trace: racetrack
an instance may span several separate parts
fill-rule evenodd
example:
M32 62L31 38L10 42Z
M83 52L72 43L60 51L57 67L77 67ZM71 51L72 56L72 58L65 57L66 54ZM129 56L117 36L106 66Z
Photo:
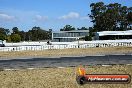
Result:
M22 59L18 58L20 59L4 60L0 60L0 68L3 69L16 69L31 68L35 68L50 67L68 67L72 66L85 65L105 65L120 64L132 64L132 55L103 55L105 56L101 55L103 56L99 55L101 56L92 56L76 57L64 57L48 58L32 58Z

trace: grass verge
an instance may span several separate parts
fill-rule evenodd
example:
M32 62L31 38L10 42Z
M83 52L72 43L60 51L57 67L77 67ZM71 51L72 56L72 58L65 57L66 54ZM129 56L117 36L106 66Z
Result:
M88 84L81 86L77 84L75 79L76 75L76 67L69 67L65 68L45 68L30 70L25 69L21 70L11 71L0 71L0 87L3 88L132 88L132 82L129 84ZM100 66L85 66L87 73L92 74L130 74L132 77L132 65L116 65L112 66L108 66L106 67Z
M0 56L1 60L3 58L10 58L8 59L15 57L49 57L53 56L51 57L56 56L73 56L73 55L75 56L80 55L78 56L83 55L95 55L100 54L98 55L103 54L123 54L132 53L132 47L111 47L107 48L90 48L82 49L84 48L74 49L64 49L52 50L36 51L21 51L17 52L19 51L5 52L0 52Z

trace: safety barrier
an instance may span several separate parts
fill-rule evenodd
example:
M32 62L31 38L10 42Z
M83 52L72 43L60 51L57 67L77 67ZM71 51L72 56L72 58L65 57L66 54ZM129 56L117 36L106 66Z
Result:
M123 43L119 42L121 43L89 43L85 44L87 43L83 44L82 43L80 44L75 44L69 45L71 44L65 45L47 45L33 46L24 46L10 47L0 47L0 51L4 51L2 52L7 51L11 51L9 52L14 51L35 51L40 50L40 51L44 50L55 49L62 49L77 48L85 48L100 47L109 47L124 46L132 46L132 43L131 42Z

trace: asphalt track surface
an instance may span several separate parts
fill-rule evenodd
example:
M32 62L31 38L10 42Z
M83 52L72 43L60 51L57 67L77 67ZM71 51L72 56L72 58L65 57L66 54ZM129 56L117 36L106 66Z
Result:
M57 58L59 57L53 58L32 58L22 59L18 58L20 59L4 60L0 60L0 68L3 69L16 69L20 68L18 69L31 68L36 68L51 67L69 67L81 65L108 65L123 64L132 64L132 55L105 55L103 56L92 56L76 57L63 57Z

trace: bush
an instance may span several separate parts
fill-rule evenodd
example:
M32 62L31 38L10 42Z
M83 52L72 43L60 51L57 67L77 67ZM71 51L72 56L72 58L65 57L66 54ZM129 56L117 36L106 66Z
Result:
M12 34L11 37L11 41L14 42L20 42L21 40L21 38L19 34Z
M92 37L90 36L85 36L84 40L85 38L85 41L92 41Z
M9 34L6 38L7 43L8 42L11 42L11 36Z
M4 41L6 37L4 34L0 34L0 40Z

